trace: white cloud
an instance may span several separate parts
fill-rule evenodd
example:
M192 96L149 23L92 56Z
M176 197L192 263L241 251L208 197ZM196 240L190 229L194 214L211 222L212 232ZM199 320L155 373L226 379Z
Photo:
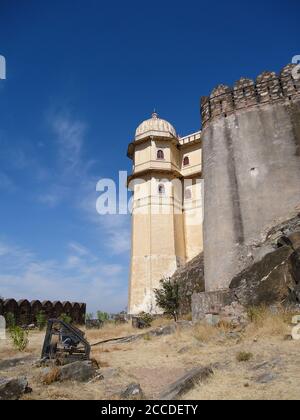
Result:
M122 266L118 264L107 264L95 256L86 248L77 243L78 249L85 249L86 253L80 256L71 254L66 256L62 261L50 260L40 260L30 251L0 242L0 263L1 267L0 282L0 295L18 299L25 298L30 299L84 301L88 303L88 311L94 311L100 309L112 312L124 309L127 299L127 282L124 282L124 271Z

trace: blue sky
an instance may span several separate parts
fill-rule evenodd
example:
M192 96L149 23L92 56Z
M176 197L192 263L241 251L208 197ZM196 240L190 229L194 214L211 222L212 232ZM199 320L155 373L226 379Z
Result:
M299 22L300 5L298 0L232 1L153 1L48 0L0 0L0 54L7 59L7 81L0 80L0 295L6 297L85 301L90 311L100 309L110 311L122 310L126 306L130 242L130 216L99 216L96 212L96 182L103 177L117 179L119 170L131 170L126 154L127 143L132 139L136 126L156 108L161 116L174 124L179 134L184 135L200 129L199 100L201 95L207 95L219 83L232 84L242 76L254 77L264 70L278 71L300 53Z

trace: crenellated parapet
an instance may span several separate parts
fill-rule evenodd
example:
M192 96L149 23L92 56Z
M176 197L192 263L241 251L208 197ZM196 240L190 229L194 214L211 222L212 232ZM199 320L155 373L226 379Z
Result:
M213 90L210 96L201 98L201 108L202 124L204 128L211 120L220 117L226 117L239 110L267 104L270 104L285 100L291 101L300 99L300 79L293 76L293 71L296 66L295 64L289 64L277 75L273 72L264 72L257 77L255 81L246 78L242 78L234 84L232 88L225 85L219 85Z
M80 325L85 323L86 305L85 303L69 302L60 302L58 301L52 302L48 300L42 302L38 300L29 301L25 299L17 301L14 299L8 299L4 300L0 299L0 315L6 317L8 313L13 313L15 320L18 325L26 325L36 323L38 314L42 312L46 317L47 319L54 318L59 318L63 313L71 317L73 323Z

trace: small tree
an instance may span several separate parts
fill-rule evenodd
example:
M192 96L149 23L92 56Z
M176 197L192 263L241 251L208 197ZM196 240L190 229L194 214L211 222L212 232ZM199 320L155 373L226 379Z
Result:
M164 310L164 314L170 315L174 318L175 322L178 320L179 312L179 284L173 281L169 278L165 278L160 281L161 289L154 289L155 296L157 305Z
M14 326L9 329L10 334L13 344L14 347L21 352L25 350L28 344L28 331L23 329L22 328L18 326Z
M109 320L109 314L106 312L101 311L97 311L97 319L102 322L104 323L104 322Z
M42 311L41 311L37 313L36 318L37 327L38 327L41 332L45 327L47 322L47 318L44 312Z

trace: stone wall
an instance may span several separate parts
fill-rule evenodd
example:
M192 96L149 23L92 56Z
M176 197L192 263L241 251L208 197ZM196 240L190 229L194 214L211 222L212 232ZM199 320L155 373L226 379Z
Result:
M76 324L81 325L85 323L86 305L85 303L64 302L54 301L56 302L34 300L30 302L26 299L17 301L13 299L8 299L4 300L0 299L0 315L6 316L9 313L13 313L17 324L22 325L27 325L36 323L36 315L41 312L42 312L46 315L47 319L52 318L59 318L63 312L72 318L72 322Z
M268 72L261 74L255 82L248 79L241 79L232 89L223 85L216 88L210 96L202 99L203 141L203 168L205 183L204 238L205 291L212 291L226 289L235 275L253 263L255 248L265 240L267 232L274 226L297 215L300 208L300 80L295 80L292 75L293 65L288 65L278 76L274 73Z

